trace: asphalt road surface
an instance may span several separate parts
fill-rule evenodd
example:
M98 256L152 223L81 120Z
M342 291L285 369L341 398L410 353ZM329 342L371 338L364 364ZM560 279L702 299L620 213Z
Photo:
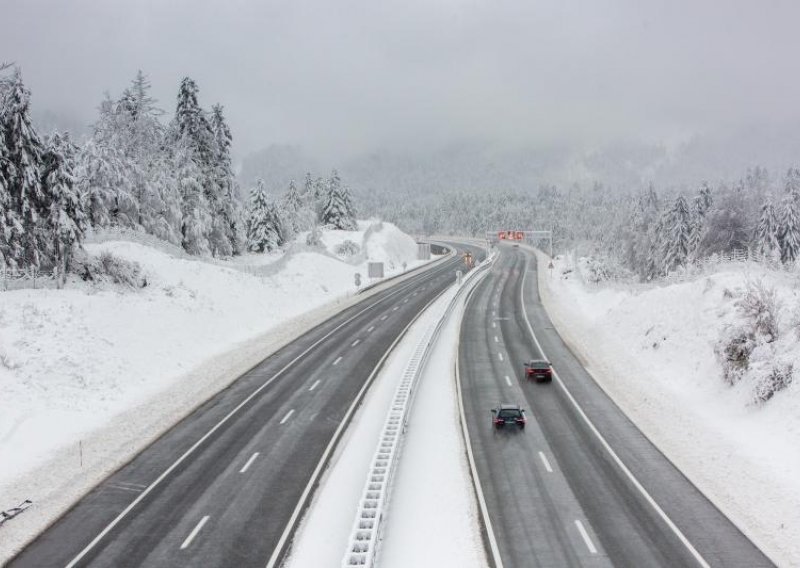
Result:
M712 566L754 568L773 564L656 449L595 383L556 332L539 300L535 257L530 250L502 245L495 265L471 296L461 329L459 364L463 403L476 466L502 563L506 568L581 566L659 567ZM527 410L528 423L525 429L496 430L492 425L490 410L499 403L517 403ZM558 375L551 383L527 383L523 375L523 363L532 358L549 358Z
M318 326L256 366L173 428L96 488L9 563L12 568L81 566L104 567L262 567L279 564L288 549L293 531L312 493L320 470L385 354L417 314L455 280L455 271L465 269L462 259L456 257L366 299ZM482 258L482 249L460 246Z

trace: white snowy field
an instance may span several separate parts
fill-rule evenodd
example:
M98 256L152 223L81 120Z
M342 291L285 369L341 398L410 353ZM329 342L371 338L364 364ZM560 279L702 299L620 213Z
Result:
M444 326L419 379L391 491L378 557L380 565L388 568L412 566L422 568L448 566L463 568L481 568L487 566L481 538L478 515L460 427L454 376L454 365L464 299L462 295ZM344 557L366 479L394 394L416 345L456 292L452 287L414 323L380 372L337 450L321 482L320 487L299 528L286 568L316 568L322 566L340 566ZM430 426L430 415L436 415L436 425Z
M167 245L156 247L123 240L109 240L85 245L90 256L106 252L140 264L149 284L137 290L110 284L90 284L75 278L62 290L25 289L0 293L0 511L12 507L29 498L35 505L3 526L0 541L0 563L76 499L190 411L270 353L329 316L357 301L354 274L366 275L366 261L385 261L387 277L419 265L416 242L389 223L361 222L358 231L324 231L325 249L314 250L299 244L285 253L247 255L228 262L191 259ZM358 244L362 252L345 260L332 253L346 238Z
M741 322L742 317L735 305L749 282L761 282L768 288L773 287L782 306L779 339L752 356L751 373L758 373L761 366L800 361L800 346L796 315L800 306L796 274L776 271L754 264L728 264L686 282L657 286L634 286L586 285L580 277L580 267L570 258L556 257L553 270L539 270L539 283L543 302L557 330L586 363L596 380L640 428L718 507L779 566L800 566L800 411L800 383L795 382L762 405L754 403L754 382L747 376L731 388L723 380L722 366L713 350L723 331ZM550 258L538 251L539 266L546 267Z

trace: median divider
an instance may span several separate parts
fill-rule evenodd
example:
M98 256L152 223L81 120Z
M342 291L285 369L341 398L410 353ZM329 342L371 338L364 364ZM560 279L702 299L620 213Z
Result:
M492 255L465 275L451 299L441 310L434 323L429 326L418 343L403 374L402 380L396 390L372 460L347 547L342 563L343 568L358 566L371 567L375 565L382 534L383 523L387 510L393 476L397 468L401 446L404 436L419 378L445 322L460 298L486 272L496 257Z

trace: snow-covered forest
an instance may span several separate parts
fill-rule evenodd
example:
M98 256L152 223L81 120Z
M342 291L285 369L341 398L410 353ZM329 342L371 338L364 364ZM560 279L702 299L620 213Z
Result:
M174 115L165 123L164 112L151 96L148 78L140 71L117 99L108 95L101 101L91 135L79 145L66 133L39 134L31 121L31 92L26 87L20 70L4 65L0 79L0 265L11 270L50 270L62 280L73 264L72 260L87 231L98 228L119 227L145 232L183 248L188 254L227 257L249 250L258 252L271 251L288 241L298 232L321 226L350 230L355 228L355 208L348 188L334 171L328 179L307 177L301 189L292 182L281 199L266 195L263 184L256 181L247 204L241 203L239 186L232 167L231 148L233 138L220 103L206 110L199 104L199 87L189 76L181 80Z
M744 177L731 184L699 182L696 191L684 194L674 189L659 190L652 184L637 191L616 190L599 183L562 188L555 185L543 185L529 192L451 192L443 194L420 194L413 197L384 195L365 201L366 205L406 230L419 234L461 234L482 236L490 229L553 229L556 251L575 250L604 257L609 270L638 275L643 281L659 277L711 256L746 252L770 262L792 264L800 254L800 170L792 168L782 175L773 175L761 166L747 170Z

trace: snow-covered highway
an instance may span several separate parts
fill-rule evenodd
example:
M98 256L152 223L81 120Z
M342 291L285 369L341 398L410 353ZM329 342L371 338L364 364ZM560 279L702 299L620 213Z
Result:
M463 266L457 257L376 294L324 323L264 361L195 412L100 485L9 564L13 566L262 566L280 560L296 523L335 444L388 351L411 319L455 278L455 270Z

